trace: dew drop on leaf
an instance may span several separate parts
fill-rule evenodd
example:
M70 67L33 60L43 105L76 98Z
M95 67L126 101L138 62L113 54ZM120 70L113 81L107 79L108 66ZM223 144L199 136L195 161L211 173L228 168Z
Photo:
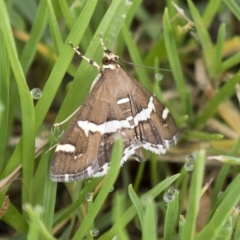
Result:
M38 88L33 88L30 92L31 95L33 99L40 99L42 95L42 91Z

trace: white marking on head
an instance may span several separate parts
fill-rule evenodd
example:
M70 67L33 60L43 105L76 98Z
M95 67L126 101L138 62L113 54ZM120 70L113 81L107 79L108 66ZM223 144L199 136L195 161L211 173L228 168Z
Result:
M111 52L107 51L108 52L104 51L104 53L103 62L104 62L105 57L106 59L107 57L107 63L104 64L104 63L103 64L102 68L104 69L102 70L109 68L107 69L111 69L113 70L120 67L119 63L118 65L119 56L118 56Z
M123 99L119 99L117 102L117 104L121 104L126 103L130 101L129 98L121 98Z
M55 150L55 152L61 151L66 152L74 152L75 150L75 146L74 146L70 144L58 144Z
M168 108L165 107L162 113L162 117L165 121L167 119L169 112Z
M103 65L103 69L110 69L114 70L119 67L119 64L109 64L107 65Z

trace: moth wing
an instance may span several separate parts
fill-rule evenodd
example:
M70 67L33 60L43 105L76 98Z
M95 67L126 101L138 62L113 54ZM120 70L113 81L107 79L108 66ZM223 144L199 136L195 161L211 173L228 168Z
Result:
M52 161L50 171L50 176L52 181L67 182L93 177L93 166L97 164L98 148L101 141L101 132L97 131L90 131L88 123L92 123L96 126L99 126L106 121L108 115L110 110L110 102L98 97L102 95L107 96L106 88L101 84L104 79L100 78L96 83L83 104L75 115L69 127L64 134L56 148Z
M154 96L149 92L139 83L133 78L129 77L131 80L131 84L135 86L134 88L132 85L131 89L134 89L134 95L129 92L130 99L132 111L133 112L135 129L137 137L142 143L144 149L151 151L158 154L163 154L177 143L179 136L179 131L175 122L172 116L167 108Z

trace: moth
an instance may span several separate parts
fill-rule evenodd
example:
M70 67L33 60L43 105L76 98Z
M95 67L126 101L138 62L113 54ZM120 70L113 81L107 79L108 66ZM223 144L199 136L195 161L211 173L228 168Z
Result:
M123 142L123 152L121 161L121 165L131 157L135 158L139 162L145 161L141 150L145 149L157 154L163 154L177 143L179 136L179 132L174 120L169 111L159 100L143 87L140 83L130 76L118 63L119 57L106 48L101 37L101 43L104 53L101 67L94 61L87 58L81 54L77 47L70 43L74 51L80 56L98 69L99 73L93 83L90 92L88 96L82 105L77 111L70 125L57 146L52 161L50 171L50 176L52 181L61 182L68 182L106 175L109 168L111 153L113 146L116 133L121 135Z

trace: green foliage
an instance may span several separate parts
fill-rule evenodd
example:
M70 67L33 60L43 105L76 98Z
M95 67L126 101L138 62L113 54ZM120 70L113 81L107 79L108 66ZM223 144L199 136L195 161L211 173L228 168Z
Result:
M239 211L236 207L240 199L239 187L240 183L239 166L240 158L240 128L239 99L237 95L240 80L239 69L240 59L239 54L240 40L237 34L237 25L235 21L239 21L240 9L236 2L230 0L214 1L198 4L191 1L175 1L175 6L169 0L164 7L160 1L150 1L153 5L147 7L138 0L131 2L125 0L103 1L70 0L52 1L14 0L6 1L0 0L0 181L0 218L5 223L0 225L0 238L8 233L8 239L28 239L95 239L89 232L94 228L98 228L100 232L98 239L180 239L184 240L229 239L239 240L240 228ZM166 69L166 71L134 67L135 76L148 90L153 92L166 103L182 132L181 142L166 155L161 156L145 153L146 158L151 160L144 163L140 163L137 170L128 162L122 169L118 168L122 150L122 142L117 140L112 154L111 167L106 177L66 184L57 184L50 181L49 174L49 166L54 151L46 151L59 140L56 136L43 137L44 131L50 133L53 124L52 115L57 123L63 120L82 104L98 71L85 61L78 60L77 64L72 63L74 52L69 45L69 41L79 46L82 53L97 62L101 62L102 50L99 39L99 33L103 34L105 45L124 60L130 58L133 63ZM192 155L194 159L194 172L187 172L183 166L186 155ZM202 213L202 203L207 195L209 211L205 216L206 221L199 224L199 217ZM42 97L36 101L31 97L30 90L36 87L42 88ZM163 194L168 192L172 185L175 189L172 200L167 203L163 200ZM163 80L154 82L154 74L161 72ZM203 184L209 181L209 175L214 178L213 183L204 188ZM93 201L88 202L85 197L89 193L93 193ZM12 145L19 131L21 135L19 141ZM39 145L36 139L44 143ZM130 67L124 64L125 70ZM206 188L211 190L206 194ZM115 189L111 193L112 185ZM57 115L55 109L59 110Z

